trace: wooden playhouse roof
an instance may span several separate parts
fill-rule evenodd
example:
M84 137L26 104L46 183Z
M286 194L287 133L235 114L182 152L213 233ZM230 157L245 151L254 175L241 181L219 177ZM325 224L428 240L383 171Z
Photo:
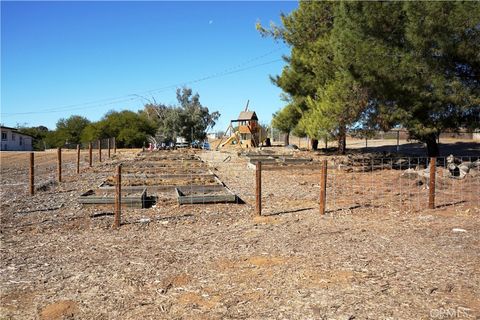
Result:
M257 120L258 122L258 118L255 112L253 111L242 111L238 117L237 121L242 121Z

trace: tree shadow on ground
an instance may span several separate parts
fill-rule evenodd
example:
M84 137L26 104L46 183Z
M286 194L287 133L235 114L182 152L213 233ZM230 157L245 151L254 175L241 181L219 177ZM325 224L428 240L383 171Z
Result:
M473 142L448 142L439 144L440 157L445 157L451 155L468 157L473 156L480 156L480 142L471 141ZM418 143L412 143L400 145L398 153L406 156L419 157L425 157L427 156L425 144L416 142ZM397 154L397 145L374 146L356 149L349 149L347 144L347 154L366 153L390 153ZM336 154L337 148L328 148L327 150L323 149L318 149L328 154Z

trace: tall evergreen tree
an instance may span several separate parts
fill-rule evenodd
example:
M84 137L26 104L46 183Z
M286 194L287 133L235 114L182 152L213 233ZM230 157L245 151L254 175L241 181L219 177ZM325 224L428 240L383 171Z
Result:
M343 132L350 126L364 125L369 128L387 129L399 125L406 127L413 137L426 143L428 156L437 156L439 152L435 137L441 130L465 127L474 128L480 126L479 116L480 106L480 4L473 2L307 2L301 1L298 9L287 16L282 16L282 27L272 26L269 30L259 27L261 33L281 39L292 47L291 57L285 59L288 63L280 76L274 79L275 83L307 110L299 123L309 135L330 130L338 135L341 152Z

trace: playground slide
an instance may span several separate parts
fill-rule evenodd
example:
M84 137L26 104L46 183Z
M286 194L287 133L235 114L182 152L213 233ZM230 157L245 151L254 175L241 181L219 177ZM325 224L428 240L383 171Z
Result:
M238 131L236 132L229 137L231 138L228 138L225 142L220 145L220 147L222 147L228 144L234 140L238 139Z
M236 136L234 133L233 135L229 137L226 141L221 144L220 146L223 147L228 144L232 142L235 138L236 140Z

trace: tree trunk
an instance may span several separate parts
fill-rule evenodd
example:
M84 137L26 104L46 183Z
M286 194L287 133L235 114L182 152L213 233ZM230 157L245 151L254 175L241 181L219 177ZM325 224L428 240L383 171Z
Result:
M427 148L427 156L430 157L435 157L439 156L439 148L435 134L431 134L426 137L425 141Z
M339 129L338 140L338 152L343 155L344 154L346 153L346 128L345 126L341 126Z
M312 138L311 143L312 150L318 150L318 139L313 139Z
M286 146L290 144L289 142L289 138L290 132L286 132L285 134L284 141L284 145Z

